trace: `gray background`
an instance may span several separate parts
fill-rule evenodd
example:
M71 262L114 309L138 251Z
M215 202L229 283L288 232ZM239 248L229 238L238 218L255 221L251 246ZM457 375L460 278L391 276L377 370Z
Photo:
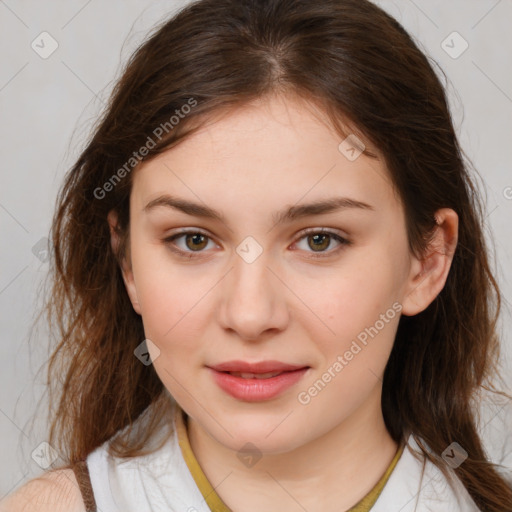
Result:
M124 62L152 26L188 2L117 0L44 1L0 0L0 120L1 181L0 194L0 312L1 316L0 367L0 498L43 470L36 462L40 444L45 441L44 373L38 372L48 357L48 342L44 326L30 333L38 303L38 290L49 267L42 248L50 226L56 194L65 173L77 156L120 71L120 62ZM512 338L510 334L511 263L512 249L510 222L512 210L512 176L510 172L512 157L512 68L509 63L512 47L512 3L508 0L414 0L377 1L398 19L445 72L450 82L449 93L454 120L464 149L482 175L487 201L486 225L495 246L495 268L505 299L501 322L508 387L512 386ZM54 41L59 46L47 57ZM36 422L30 427L38 404Z

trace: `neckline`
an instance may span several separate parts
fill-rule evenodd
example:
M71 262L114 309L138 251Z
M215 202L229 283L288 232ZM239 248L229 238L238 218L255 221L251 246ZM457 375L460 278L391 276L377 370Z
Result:
M188 418L186 414L180 406L176 403L175 424L178 441L182 455L193 478L198 488L206 503L212 512L232 512L230 508L224 503L217 493L204 473L192 450L187 432ZM398 448L396 453L386 470L379 480L369 492L358 502L354 506L347 510L347 512L369 512L377 500L383 490L399 460L404 450L405 444L401 443Z

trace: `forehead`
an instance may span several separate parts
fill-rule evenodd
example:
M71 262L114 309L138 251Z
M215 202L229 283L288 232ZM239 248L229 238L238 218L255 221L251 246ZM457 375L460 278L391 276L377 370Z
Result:
M257 100L228 112L222 112L208 120L193 134L175 146L140 166L134 171L132 197L132 205L140 211L147 203L164 194L170 194L205 203L217 209L228 211L231 204L236 211L242 206L259 213L277 210L285 203L290 205L335 196L345 196L373 204L377 209L398 207L384 159L375 148L364 142L377 158L353 152L346 156L346 143L318 108L295 97L272 96Z

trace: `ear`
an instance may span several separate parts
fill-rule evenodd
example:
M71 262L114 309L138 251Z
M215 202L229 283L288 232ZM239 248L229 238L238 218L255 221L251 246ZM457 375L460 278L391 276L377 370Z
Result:
M139 302L129 255L129 247L126 248L127 254L120 255L122 277L128 294L134 309L140 316L141 310ZM118 230L118 218L117 213L112 209L108 214L107 218L110 229L111 243L112 249L116 255L117 254L120 246L120 238Z
M426 309L443 289L450 269L458 238L458 216L452 209L444 208L437 211L435 216L437 225L430 243L426 250L425 256L420 259L413 257L410 274L402 303L402 313L407 316L413 316Z

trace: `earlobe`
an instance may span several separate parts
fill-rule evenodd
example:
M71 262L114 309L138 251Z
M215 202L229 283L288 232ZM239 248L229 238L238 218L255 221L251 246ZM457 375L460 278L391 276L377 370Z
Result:
M124 284L133 307L136 312L140 315L141 311L140 305L137 294L132 268L129 259L129 255L122 254L124 255L119 255L120 266ZM113 210L108 213L107 218L110 230L111 246L114 254L118 254L120 245L120 236L117 227L118 221L118 217L116 212ZM129 252L129 248L127 248L127 252Z
M407 316L413 316L424 310L432 303L442 290L446 282L457 244L458 224L458 216L452 209L444 208L436 211L436 220L437 224L425 256L421 259L413 258L407 290L402 302L402 313Z

